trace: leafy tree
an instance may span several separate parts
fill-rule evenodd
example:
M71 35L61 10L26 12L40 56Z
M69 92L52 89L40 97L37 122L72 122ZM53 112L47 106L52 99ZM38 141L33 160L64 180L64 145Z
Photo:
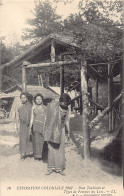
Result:
M64 27L71 32L77 41L79 45L83 47L83 52L81 53L84 53L87 59L91 59L95 60L95 58L98 62L103 61L113 61L118 58L122 57L122 33L121 26L122 6L122 2L118 0L114 1L116 2L110 1L105 1L95 0L93 1L89 0L85 2L79 1L79 7L80 11L79 14L71 15L66 19L64 21ZM118 20L114 21L112 17L115 13L118 14ZM116 9L114 14L113 11L116 7Z
M122 26L122 14L123 2L120 0L103 0L105 1L99 0L89 0L85 1L85 5L82 1L79 1L79 8L81 11L82 15L85 19L87 21L98 26L110 27L113 26Z
M14 50L10 47L7 48L3 42L1 42L1 65L5 64L12 60L15 56L14 54ZM0 86L2 86L2 90L4 90L12 86L13 84L14 86L17 82L18 81L14 79L14 76L12 76L10 77L8 72L7 71L5 67L2 72L2 76L1 81L2 85Z
M121 0L85 0L77 0L75 1L78 1L79 14L80 12L85 20L91 22L89 23L93 23L96 25L104 26L107 25L107 26L110 25L110 26L114 25L119 26L123 26L123 1ZM74 2L75 0L58 0L54 0L54 2L59 3L59 2L63 2L65 4L70 4Z
M1 65L6 63L13 59L13 54L11 50L11 48L8 48L4 45L6 44L1 43Z
M29 39L34 38L32 39L38 40L38 38L42 38L46 36L51 33L55 32L59 32L61 30L62 26L61 20L61 16L57 15L56 13L56 9L52 8L52 6L50 2L48 0L43 2L39 0L38 0L36 1L35 2L35 7L33 13L34 16L33 19L29 19L28 18L27 23L30 27L26 29L26 33L23 35L23 39Z

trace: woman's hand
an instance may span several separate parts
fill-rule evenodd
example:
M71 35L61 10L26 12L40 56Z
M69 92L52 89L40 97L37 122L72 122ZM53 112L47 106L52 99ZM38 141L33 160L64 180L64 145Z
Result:
M30 127L29 131L29 135L33 134L32 133L32 128Z
M31 129L30 128L28 136L28 140L29 142L32 134Z

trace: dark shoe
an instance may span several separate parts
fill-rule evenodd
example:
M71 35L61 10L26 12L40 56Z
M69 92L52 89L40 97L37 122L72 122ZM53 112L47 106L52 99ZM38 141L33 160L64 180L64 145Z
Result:
M46 174L47 175L51 175L49 174L53 173L53 170L49 170Z

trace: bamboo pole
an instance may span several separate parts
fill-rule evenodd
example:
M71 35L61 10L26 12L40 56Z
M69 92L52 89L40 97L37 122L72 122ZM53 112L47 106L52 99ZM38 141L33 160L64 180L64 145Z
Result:
M122 98L122 94L119 94L113 102L112 103L110 108L109 106L104 109L102 113L98 115L93 119L89 125L89 127L90 129L94 127L97 123L101 121L105 115L109 112L118 101Z
M70 61L58 61L53 63L51 62L45 63L31 64L27 65L26 68L32 68L43 67L56 66L61 66L68 65L77 64L78 63L77 60L74 60Z
M104 110L104 107L95 102L91 99L89 97L89 102L93 103L95 106L95 107L101 109L99 110Z
M79 81L76 85L71 88L70 87L70 91L74 89L80 85L80 83Z
M83 111L82 116L83 130L84 146L84 158L85 160L89 160L90 158L90 139L89 126L89 122L88 117L89 113L88 106L89 108L88 92L87 87L88 89L87 80L87 62L84 60L85 61L81 62L81 87L82 101L82 105Z

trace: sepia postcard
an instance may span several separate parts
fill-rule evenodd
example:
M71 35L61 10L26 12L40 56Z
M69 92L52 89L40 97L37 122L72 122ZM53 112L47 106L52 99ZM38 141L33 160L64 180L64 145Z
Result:
M123 182L123 149L124 145L123 136L123 117L124 103L123 98L124 92L123 77L124 73L123 64L123 2L119 0L0 0L0 111L0 196L99 196L120 196L124 195Z

